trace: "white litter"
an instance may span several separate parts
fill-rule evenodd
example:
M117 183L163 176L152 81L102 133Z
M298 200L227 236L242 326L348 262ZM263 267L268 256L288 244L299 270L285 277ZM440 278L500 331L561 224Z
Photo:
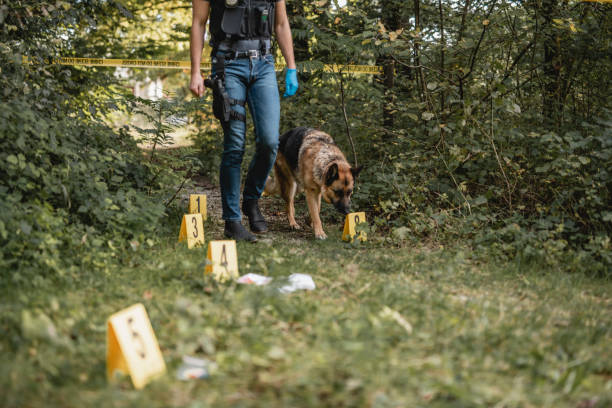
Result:
M273 290L276 290L282 294L294 292L298 290L314 290L316 286L311 276L306 274L296 273L286 278L276 278ZM248 273L237 279L237 283L260 286L268 285L274 278L252 273Z
M278 289L280 293L290 293L299 290L315 290L316 286L311 276L306 274L295 273L289 276L288 280L288 284L283 286Z
M209 368L213 363L206 359L202 359L194 357L188 356L183 356L183 361L182 365L178 369L177 374L177 378L184 381L198 379L207 379L210 375Z
M237 281L238 283L245 284L251 284L259 286L266 285L272 281L272 278L252 273L248 273L240 277Z

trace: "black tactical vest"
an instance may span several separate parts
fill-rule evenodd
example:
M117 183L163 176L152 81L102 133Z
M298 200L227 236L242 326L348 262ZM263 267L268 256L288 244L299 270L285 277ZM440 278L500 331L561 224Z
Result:
M236 7L226 7L225 0L211 0L211 13L210 22L211 44L213 48L218 47L221 42L225 40L231 41L253 39L268 39L272 36L274 29L275 4L277 0L238 0Z

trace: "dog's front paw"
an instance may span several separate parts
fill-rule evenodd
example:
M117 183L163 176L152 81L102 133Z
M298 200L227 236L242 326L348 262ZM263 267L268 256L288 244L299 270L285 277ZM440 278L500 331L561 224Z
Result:
M323 232L319 234L315 234L315 238L320 240L324 240L327 239L327 235Z
M300 230L301 228L302 227L298 224L297 223L293 224L290 224L290 228L293 230Z

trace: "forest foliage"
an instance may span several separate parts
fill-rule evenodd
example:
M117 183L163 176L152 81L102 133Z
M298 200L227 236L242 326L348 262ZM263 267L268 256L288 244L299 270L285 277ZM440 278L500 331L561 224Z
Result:
M336 1L287 0L300 76L300 90L296 96L283 100L281 130L300 125L316 126L331 133L352 161L350 140L354 140L358 162L365 165L355 196L355 208L367 209L382 240L395 246L409 241L448 242L461 239L479 252L526 262L544 262L565 268L609 275L612 258L610 235L612 230L611 189L612 150L610 92L610 41L612 26L610 4L553 0L466 0L451 2L428 0L349 0L344 7ZM62 1L0 0L0 193L0 268L7 281L30 282L45 276L78 277L83 266L101 268L125 248L156 243L148 238L164 217L187 170L195 168L214 179L220 151L219 129L210 118L210 101L191 101L187 91L188 76L179 71L155 72L180 88L165 102L137 101L112 69L54 65L53 59L61 56L188 59L189 1L100 0ZM186 110L200 129L193 137L200 157L174 157L140 150L129 128L109 126L108 115L116 111L133 112L139 108L151 113L154 131L139 130L142 135L164 143L166 118ZM324 63L381 65L385 74L376 77L323 71ZM133 76L154 74L135 70Z

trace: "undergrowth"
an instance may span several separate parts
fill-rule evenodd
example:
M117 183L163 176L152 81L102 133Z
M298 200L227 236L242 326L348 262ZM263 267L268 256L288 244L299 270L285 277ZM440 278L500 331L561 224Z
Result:
M310 274L318 286L314 291L282 295L267 287L246 287L234 284L218 285L204 274L205 247L191 250L176 242L177 213L163 230L161 243L150 248L142 247L124 253L122 262L103 274L88 271L77 281L52 283L27 291L0 288L0 360L0 388L5 406L245 406L332 406L474 406L605 407L612 401L611 382L609 281L564 273L546 265L527 265L495 258L474 257L469 247L406 246L392 249L376 240L360 245L341 243L339 224L328 224L328 241L305 240L297 233L274 231L259 244L238 244L240 274L259 273L280 279L296 272ZM139 301L146 306L168 368L168 373L139 392L133 390L128 378L109 384L105 376L105 319L113 313ZM200 356L213 362L210 379L182 383L174 377L184 355ZM222 223L211 219L205 224L207 240L221 238Z

